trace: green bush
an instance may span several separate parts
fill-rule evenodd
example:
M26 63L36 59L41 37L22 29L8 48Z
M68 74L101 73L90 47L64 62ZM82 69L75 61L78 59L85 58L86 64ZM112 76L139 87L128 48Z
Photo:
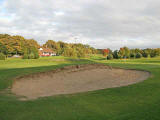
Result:
M34 59L35 57L34 53L33 52L29 54L29 59Z
M29 59L29 55L28 54L24 54L23 57L23 59Z
M141 53L137 53L136 56L136 58L141 58L142 56L142 54Z
M6 58L6 56L2 53L0 53L0 60L5 60Z
M110 53L107 57L107 60L112 60L113 59L113 55L111 54Z
M23 57L23 59L38 59L39 58L39 54L38 54L31 52L33 53L28 54L24 54Z
M82 58L86 57L85 54L84 50L83 49L79 49L77 52L77 54L78 58Z
M24 51L23 59L38 59L39 58L39 54L37 49L35 48L25 48Z
M37 49L33 47L31 50L30 56L31 58L29 59L38 59L39 58L39 54L38 49Z
M120 56L118 52L118 50L115 50L113 53L113 58L118 59L120 58Z
M34 55L34 59L38 59L39 58L39 54L36 52Z
M130 56L130 58L135 58L137 56L133 53L131 53Z
M150 56L151 55L147 53L143 53L142 56L146 58L149 58Z

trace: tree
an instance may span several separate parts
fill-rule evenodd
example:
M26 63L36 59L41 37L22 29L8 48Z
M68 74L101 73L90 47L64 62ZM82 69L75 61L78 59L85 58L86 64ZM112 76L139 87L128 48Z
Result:
M110 53L107 57L107 60L112 60L113 59L113 55L111 54Z
M108 55L110 51L109 49L104 49L103 52L103 56L108 56Z
M137 53L136 56L136 58L141 58L142 56L142 54L141 53Z
M63 56L68 57L77 57L77 53L76 50L69 47L68 48L64 48Z
M33 58L33 54L35 59L39 57L37 50L38 52L38 48L40 48L40 45L33 39L25 39L24 37L16 35L17 36L13 36L6 34L0 34L0 52L8 56L12 56L16 54L21 55L26 59L31 58ZM96 54L97 52L98 51L94 48L89 46L90 45L86 45L79 43L77 44L67 43L60 41L57 42L52 40L48 40L43 46L51 49L57 53L57 55L65 55L75 57L75 56L82 57L86 57L88 55L92 54Z
M84 58L85 57L85 53L83 49L79 49L77 52L77 57L80 58Z
M157 48L153 50L155 55L156 56L160 56L160 48Z
M136 58L136 56L135 49L131 49L130 52L130 58Z
M125 50L124 57L125 58L130 58L130 49L128 47L124 47L124 52Z
M38 59L39 57L38 49L34 47L29 47L31 48L24 48L24 52L23 59Z
M63 49L65 48L69 45L68 44L61 41L58 41L58 44L62 50Z
M0 41L0 53L2 53L6 55L8 54L8 51L5 45L3 45Z
M150 57L151 55L152 49L148 48L143 50L143 55L142 53L143 57Z
M27 47L28 49L32 47L35 47L37 49L39 48L39 44L37 43L38 42L32 39L25 39L24 37L16 35L17 36L12 36L5 34L0 34L0 51L2 51L5 55L10 56L17 54L20 55L24 55L24 48Z
M143 54L143 50L142 50L138 48L136 48L135 51L136 54L139 53Z
M40 45L37 43L38 42L33 39L26 39L25 42L26 44L23 45L27 46L26 45L30 47L35 47L36 49L40 48Z
M60 52L60 44L61 44L63 43L58 44L58 43L52 40L48 40L43 46L43 47L52 49L52 50L56 52L56 54L59 54ZM63 46L62 44L61 46Z
M125 54L125 52L124 48L120 48L119 53L120 58L124 58Z
M118 51L119 50L115 50L113 53L113 58L118 59L120 58Z
M6 56L2 53L0 53L0 60L5 60L6 58Z

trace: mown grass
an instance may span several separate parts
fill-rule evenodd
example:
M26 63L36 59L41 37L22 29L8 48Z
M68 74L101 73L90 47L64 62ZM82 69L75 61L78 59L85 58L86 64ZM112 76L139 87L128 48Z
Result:
M60 57L42 58L38 60L9 59L5 61L0 61L0 91L1 89L0 98L0 120L159 120L160 118L160 70L160 58L127 60L116 60L108 61L103 58L98 56L99 57L91 57L91 59L85 59L77 60L69 58ZM61 95L41 98L39 99L27 101L19 101L14 95L7 93L1 92L6 88L12 84L12 81L15 77L27 74L55 69L66 65L81 64L87 64L90 63L102 63L113 66L125 68L146 70L151 72L152 76L148 79L143 82L136 84L124 87L107 89L77 94L67 95Z

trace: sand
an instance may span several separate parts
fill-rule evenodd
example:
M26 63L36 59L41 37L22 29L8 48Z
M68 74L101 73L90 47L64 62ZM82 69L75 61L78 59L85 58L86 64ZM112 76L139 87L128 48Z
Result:
M12 93L13 93L18 96L23 96L27 97L24 99L35 99L41 97L57 95L62 94L68 94L77 93L102 89L124 86L140 82L146 79L150 76L149 72L134 70L128 70L116 68L111 68L107 66L100 64L96 64L94 65L85 65L73 66L69 66L59 69L47 72L38 73L21 77L16 79L13 84L11 89Z

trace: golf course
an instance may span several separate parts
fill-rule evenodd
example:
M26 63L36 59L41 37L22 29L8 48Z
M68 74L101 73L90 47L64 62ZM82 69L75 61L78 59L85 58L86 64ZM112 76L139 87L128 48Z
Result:
M72 58L70 57L54 56L52 57L42 57L38 59L31 59L9 58L5 61L1 60L0 63L0 120L159 120L160 118L160 66L160 57L151 58L129 59L119 59L107 60L101 56L91 56L90 58L78 59ZM111 71L115 69L137 70L142 72L146 72L150 74L145 80L131 84L126 85L117 87L109 88L98 89L84 92L85 91L81 91L77 93L59 94L55 95L41 96L34 99L25 99L24 100L25 96L17 95L12 92L12 88L16 79L26 76L48 72L58 69L64 68L68 66L78 66L87 64L102 64L106 66Z
M160 120L160 29L160 0L0 0L0 120Z

